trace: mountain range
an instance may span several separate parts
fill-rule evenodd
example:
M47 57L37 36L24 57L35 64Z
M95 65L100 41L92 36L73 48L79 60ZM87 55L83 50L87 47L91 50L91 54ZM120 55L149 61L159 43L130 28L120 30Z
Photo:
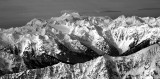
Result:
M159 61L160 51L159 40L160 26L160 17L155 18L153 17L137 17L139 16L126 17L123 15L115 19L111 19L110 17L106 16L101 17L87 16L83 16L76 12L72 12L70 13L65 13L59 17L53 17L47 20L41 19L36 18L32 20L25 25L21 27L6 29L1 28L0 31L0 62L0 79L16 78L17 79L156 79L160 78L160 65Z

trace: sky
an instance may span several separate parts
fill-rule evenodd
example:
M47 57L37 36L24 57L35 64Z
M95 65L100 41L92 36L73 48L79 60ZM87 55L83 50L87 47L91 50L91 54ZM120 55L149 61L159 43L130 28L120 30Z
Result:
M111 18L115 18L121 15L130 16L136 16L145 17L149 16L152 17L156 17L160 16L160 0L0 0L0 28L1 28L20 27L25 25L26 23L35 18L38 18L49 19L52 17L56 17L61 16L63 11L74 11L78 12L82 15L95 16L110 16Z

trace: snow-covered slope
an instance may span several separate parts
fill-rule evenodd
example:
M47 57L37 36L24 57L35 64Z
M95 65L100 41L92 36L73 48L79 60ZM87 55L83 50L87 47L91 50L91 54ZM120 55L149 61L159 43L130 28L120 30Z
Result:
M0 29L0 40L1 46L0 52L6 56L0 56L2 62L0 67L1 75L12 73L16 73L22 77L22 74L29 74L25 72L33 72L42 71L45 69L51 68L50 70L44 71L47 73L42 73L47 75L49 71L56 69L60 72L64 73L67 71L54 67L62 67L67 68L74 67L67 70L72 71L72 70L75 72L67 72L68 75L64 75L59 73L52 76L54 78L80 78L91 79L96 78L103 79L101 78L107 79L106 78L110 79L129 78L147 78L149 77L143 74L149 72L147 71L143 69L146 64L143 64L149 62L153 64L150 68L149 73L150 77L156 77L150 74L159 72L155 65L158 61L159 56L159 48L160 18L146 17L139 17L135 16L129 17L121 16L116 19L112 20L111 18L107 17L98 17L82 16L75 12L70 13L65 13L59 17L53 17L47 20L39 19L34 19L29 22L24 26L15 28L5 29ZM80 68L81 74L76 76L75 73L79 71L75 68L77 67ZM4 78L8 76L19 77L14 75L6 75L0 78ZM149 60L145 57L150 57L153 61ZM109 64L114 66L114 68L110 68ZM83 65L85 66L81 69L79 65ZM8 63L6 67L2 66L6 64L4 63ZM91 77L85 75L85 74L92 75ZM101 75L99 77L93 75ZM152 59L152 54L155 54ZM98 66L100 62L101 63L100 67ZM103 65L102 69L98 70ZM137 75L135 71L139 72ZM60 77L56 76L55 75L60 75ZM11 58L7 58L11 56ZM106 74L106 76L103 75Z

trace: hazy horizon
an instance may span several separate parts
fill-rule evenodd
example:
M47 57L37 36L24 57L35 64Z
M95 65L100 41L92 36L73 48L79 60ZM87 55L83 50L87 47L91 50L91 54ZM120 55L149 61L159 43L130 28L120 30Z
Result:
M68 10L74 11L78 12L83 15L96 16L110 16L111 18L115 18L121 15L132 16L136 16L145 17L149 16L152 17L156 17L160 16L160 1L156 0L0 0L0 28L6 28L15 27L19 27L24 25L29 21L35 18L39 18L48 19L52 17L56 17L61 15L61 11Z

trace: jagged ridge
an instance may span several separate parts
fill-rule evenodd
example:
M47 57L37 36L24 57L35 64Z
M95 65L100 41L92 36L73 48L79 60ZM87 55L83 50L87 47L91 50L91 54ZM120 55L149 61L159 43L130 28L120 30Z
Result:
M60 62L73 65L79 63L83 63L91 60L96 58L100 56L108 55L107 57L120 58L124 56L128 56L132 54L136 53L146 47L159 43L159 18L147 17L136 17L138 16L129 17L121 16L114 20L108 17L87 17L81 16L77 13L73 12L74 13L65 13L59 17L53 17L48 20L38 19L34 19L22 27L16 28L5 29L1 29L0 33L1 37L0 38L1 48L2 48L1 52L7 53L8 55L12 55L16 58L18 57L23 60L17 61L13 61L11 62L6 59L2 62L10 63L7 69L8 71L3 74L23 71L29 69L43 68L49 66L56 64ZM15 66L17 68L16 71L14 70ZM13 62L17 64L10 64ZM0 70L4 71L3 68ZM0 57L3 59L5 57ZM17 67L18 64L19 70Z

